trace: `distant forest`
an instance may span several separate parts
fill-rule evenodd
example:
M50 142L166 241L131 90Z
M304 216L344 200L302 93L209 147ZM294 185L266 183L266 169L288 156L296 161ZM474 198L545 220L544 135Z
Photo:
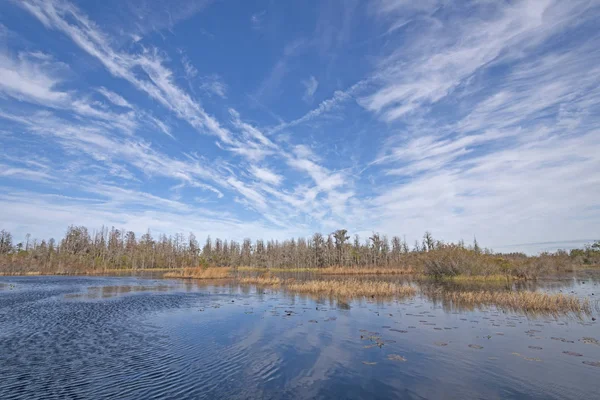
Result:
M203 244L199 243L194 234L169 236L162 234L155 238L148 232L138 237L134 232L104 227L93 232L82 226L69 226L63 238L57 241L53 239L43 240L33 239L27 234L25 242L13 243L11 232L0 230L0 273L35 272L75 273L95 270L118 269L139 269L201 267L235 267L244 266L262 268L315 268L336 267L423 268L428 274L482 274L505 273L508 268L513 275L525 274L533 268L564 268L564 264L600 264L600 241L583 249L546 253L536 257L529 257L521 253L499 254L479 246L476 240L467 246L464 242L448 243L434 239L430 232L425 233L421 241L416 241L411 245L397 235L390 238L374 232L370 237L362 239L357 235L351 237L346 230L341 229L326 235L315 233L309 238L300 238L281 241L245 239L241 242L207 238Z

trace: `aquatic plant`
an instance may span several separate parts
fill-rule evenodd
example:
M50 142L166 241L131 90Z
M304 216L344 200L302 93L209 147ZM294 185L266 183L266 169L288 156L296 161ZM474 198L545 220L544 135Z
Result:
M583 313L591 313L591 306L588 299L580 299L574 296L536 292L522 291L518 292L512 291L435 291L428 293L434 297L440 296L445 300L450 301L458 305L479 306L487 306L491 305L503 308L519 311L541 312L548 313L562 313L566 312Z
M336 296L346 297L365 296L385 296L404 297L416 295L416 291L413 287L392 282L363 280L355 279L349 279L340 281L324 280L314 280L302 282L296 281L290 283L286 285L287 289L294 292Z
M244 284L256 285L261 286L279 286L285 281L282 279L277 277L271 276L260 276L256 277L247 277L239 279L239 283Z
M333 266L319 269L316 269L316 273L324 275L378 275L415 274L419 272L411 267L394 268L388 267L351 267Z
M259 277L248 277L239 279L240 284L250 284L262 286L281 286L289 291L299 293L331 296L350 297L376 296L379 297L389 296L401 297L412 296L416 294L416 289L410 286L400 284L392 282L365 280L354 279L336 280L315 280L299 281L292 279L285 280L277 277L269 276L263 276Z
M186 268L178 270L172 272L168 272L163 275L166 278L174 278L197 279L217 279L230 278L230 268L220 267L216 267L210 268Z

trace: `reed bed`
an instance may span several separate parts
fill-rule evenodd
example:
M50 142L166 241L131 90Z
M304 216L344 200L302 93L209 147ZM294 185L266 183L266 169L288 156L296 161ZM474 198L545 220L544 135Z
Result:
M413 287L392 282L361 280L356 279L336 280L319 280L297 281L293 279L284 280L279 277L258 277L242 278L238 281L242 284L250 284L262 286L282 287L289 291L298 293L345 297L361 297L365 296L378 297L406 297L415 295L417 291Z
M472 306L491 305L508 308L512 310L549 313L563 313L567 312L582 313L591 313L591 305L588 299L580 299L576 297L562 294L554 294L524 291L518 292L470 291L445 291L436 293L442 295L444 299L449 300L456 304Z
M261 286L279 286L286 281L282 279L277 277L269 276L264 277L247 277L239 279L239 283L244 284L256 285Z
M406 297L413 296L417 293L414 287L391 282L350 279L346 280L334 281L315 280L300 282L291 282L285 287L292 292L324 295L346 297L361 297L365 296L388 297Z
M416 274L419 272L411 267L396 268L384 267L349 267L336 266L332 267L322 268L316 270L317 274L328 275L395 275Z
M186 268L171 272L165 273L163 276L166 278L172 278L195 279L222 279L231 277L230 272L230 268L222 267L210 267L208 268Z
M288 272L292 273L299 272L312 272L314 273L319 271L319 268L299 268L277 267L261 267L245 266L241 266L236 269L241 272L265 272L269 273L274 272Z

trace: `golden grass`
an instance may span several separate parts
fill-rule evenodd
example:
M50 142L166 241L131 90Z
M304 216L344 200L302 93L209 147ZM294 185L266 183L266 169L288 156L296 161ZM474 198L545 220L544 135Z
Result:
M238 281L242 284L251 284L261 286L283 287L287 290L293 292L307 294L347 297L360 297L367 296L404 297L416 295L416 291L413 287L391 282L350 279L336 281L322 280L297 281L293 279L284 280L277 277L251 277L249 278L242 278Z
M353 267L330 267L318 269L314 272L325 275L367 275L372 274L383 275L406 274L415 274L418 272L411 267L401 268L377 267L363 267L359 268Z
M292 282L287 284L286 288L291 291L299 293L318 294L333 296L350 297L375 296L379 297L382 296L406 297L415 295L416 291L413 287L392 282L359 280L355 279L347 279L349 280L333 281L316 280L301 282Z
M245 266L241 266L236 269L241 272L318 272L319 268L294 268L272 267L259 267Z
M114 268L110 269L102 269L89 271L86 273L93 274L100 274L118 272L171 272L182 271L186 269L195 269L193 268Z
M240 284L246 284L262 286L279 286L286 281L282 279L277 277L268 276L266 277L248 277L239 279Z
M272 267L268 268L264 267L255 267L243 266L237 268L238 271L243 272L258 272L265 271L270 273L273 272L291 272L289 273L301 272L312 273L324 275L388 275L411 274L416 274L419 272L411 267L394 268L386 267L347 267L335 266L323 268L288 268Z
M484 305L493 305L507 308L514 310L537 312L554 313L574 312L575 313L591 313L591 306L589 300L561 294L554 294L522 291L518 292L471 291L447 291L442 293L444 298L458 304L475 306Z
M503 275L494 274L492 275L460 275L453 277L447 278L451 281L468 282L505 282L508 280L519 280L520 278Z
M13 273L9 272L0 272L0 276L33 276L42 275L42 272L40 271L31 271L27 272L17 272Z
M186 268L171 272L165 273L162 277L169 278L199 279L217 279L230 278L230 268L222 267L211 267L209 268Z

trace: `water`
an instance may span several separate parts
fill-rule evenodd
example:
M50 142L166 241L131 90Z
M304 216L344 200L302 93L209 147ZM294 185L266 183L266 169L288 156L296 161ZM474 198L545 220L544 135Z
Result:
M401 301L369 302L364 300L348 302L322 301L261 289L134 277L0 277L0 399L107 398L132 399L235 398L333 398L337 399L390 398L482 398L597 399L600 375L600 345L583 340L584 336L600 339L600 326L590 318L534 316L491 310L480 311L458 310L422 297ZM598 282L569 279L548 283L547 290L570 292L593 299L600 293Z

